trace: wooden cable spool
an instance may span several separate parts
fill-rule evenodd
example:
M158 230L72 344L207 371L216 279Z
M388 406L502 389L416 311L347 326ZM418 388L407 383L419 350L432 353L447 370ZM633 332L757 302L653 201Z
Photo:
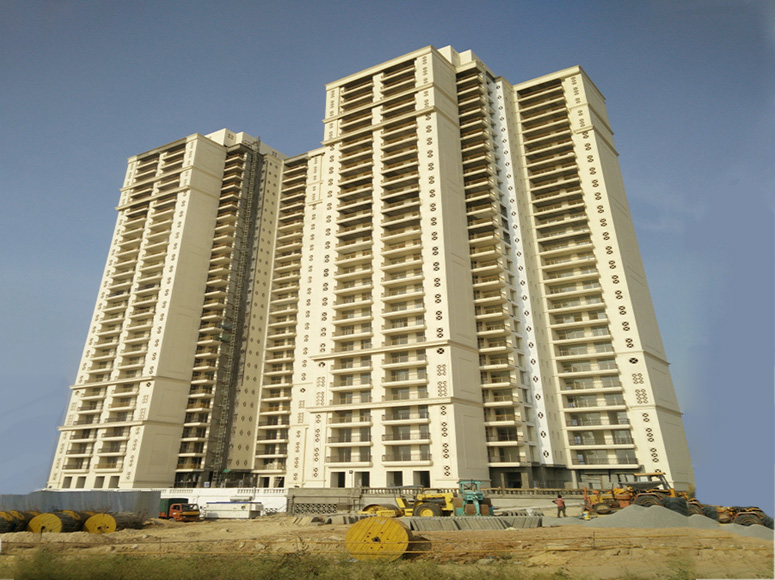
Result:
M368 517L352 525L345 535L345 546L350 555L359 560L379 560L392 561L398 559L406 553L411 543L414 539L409 528L401 522L393 518L379 517Z

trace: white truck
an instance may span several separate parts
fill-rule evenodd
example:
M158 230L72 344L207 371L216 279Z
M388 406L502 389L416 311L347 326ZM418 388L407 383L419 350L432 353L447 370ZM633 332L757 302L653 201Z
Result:
M265 514L264 506L261 502L239 501L235 502L225 501L223 502L208 502L201 506L202 515L205 520L226 519L253 519L261 516Z

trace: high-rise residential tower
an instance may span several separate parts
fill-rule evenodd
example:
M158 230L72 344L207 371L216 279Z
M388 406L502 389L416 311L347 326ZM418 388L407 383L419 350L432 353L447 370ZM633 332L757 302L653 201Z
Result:
M130 158L118 209L118 217L88 337L60 436L48 486L61 488L169 486L176 479L185 482L191 473L223 472L229 452L230 431L252 429L252 421L231 411L246 401L241 376L246 365L260 364L262 352L246 352L266 304L253 298L259 287L267 283L270 267L260 256L271 252L275 214L274 203L283 156L248 135L224 130L206 137L197 134Z
M264 487L454 486L458 479L481 479L503 487L604 485L640 470L663 471L680 488L694 480L683 427L642 266L602 95L578 66L514 86L492 73L473 53L427 47L327 85L323 147L288 159L242 134L197 135L130 159L114 240L87 346L50 480L51 487L130 487L231 482Z

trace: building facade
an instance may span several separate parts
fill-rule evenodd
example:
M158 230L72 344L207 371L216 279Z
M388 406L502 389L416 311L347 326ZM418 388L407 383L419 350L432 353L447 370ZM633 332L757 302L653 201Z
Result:
M197 135L130 159L116 230L92 326L49 482L50 487L124 487L240 484L264 487L455 486L458 479L479 479L501 487L603 486L638 471L663 471L680 488L694 482L688 448L637 245L602 95L579 66L513 86L491 72L473 53L427 47L327 85L323 147L288 159L244 134Z

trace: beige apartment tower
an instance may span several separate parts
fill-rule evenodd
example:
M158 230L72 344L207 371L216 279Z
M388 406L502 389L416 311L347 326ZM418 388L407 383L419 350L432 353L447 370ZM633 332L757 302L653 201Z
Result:
M643 270L602 95L579 66L516 85L494 75L473 53L427 47L327 85L323 147L289 159L243 133L197 134L130 159L119 208L119 216L92 324L49 481L52 488L232 485L270 487L376 487L410 485L453 488L459 479L479 479L500 487L602 487L641 470L662 471L681 489L694 482L681 418Z

